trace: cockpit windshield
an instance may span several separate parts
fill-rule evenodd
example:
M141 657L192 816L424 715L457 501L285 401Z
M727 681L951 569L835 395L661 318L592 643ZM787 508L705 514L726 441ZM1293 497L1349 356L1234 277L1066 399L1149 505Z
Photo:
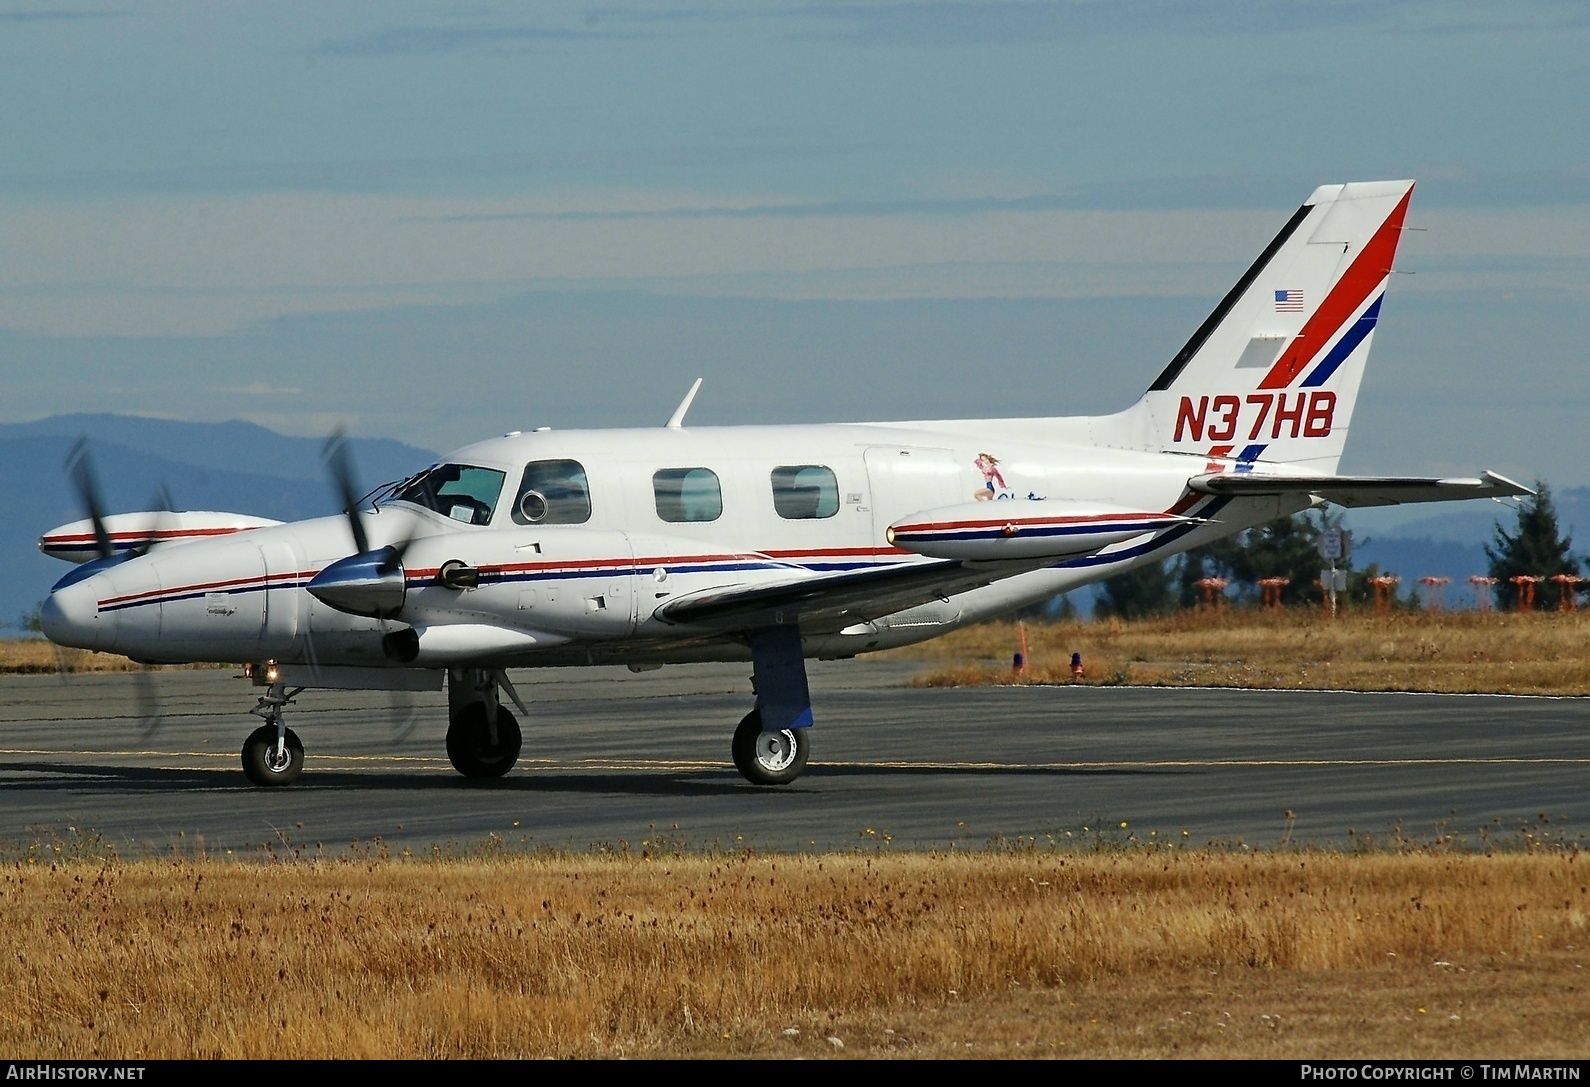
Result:
M505 480L505 473L499 470L459 464L441 464L399 484L391 500L410 502L466 524L485 525L490 523Z

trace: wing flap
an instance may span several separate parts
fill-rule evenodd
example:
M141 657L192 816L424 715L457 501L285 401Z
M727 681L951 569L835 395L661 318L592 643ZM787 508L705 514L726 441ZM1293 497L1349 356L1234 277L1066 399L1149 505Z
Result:
M663 621L682 625L738 628L796 622L811 632L834 631L986 585L1000 579L1041 567L1045 562L970 563L957 560L902 563L883 568L820 574L767 584L732 586L704 590L667 602L653 614Z
M1500 498L1533 495L1533 490L1498 474L1487 471L1477 478L1318 476L1284 476L1255 473L1230 473L1203 475L1191 478L1188 485L1195 492L1234 497L1307 492L1327 502L1346 507L1360 507L1485 498Z

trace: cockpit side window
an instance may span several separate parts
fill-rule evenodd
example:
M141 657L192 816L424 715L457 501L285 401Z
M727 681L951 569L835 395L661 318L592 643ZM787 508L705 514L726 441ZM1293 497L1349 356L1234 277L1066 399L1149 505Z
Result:
M395 500L410 502L466 524L485 525L490 523L507 474L499 470L459 464L442 464L434 467L409 481L395 496Z
M586 475L582 466L574 460L543 460L529 463L526 467L511 514L513 521L519 525L580 524L589 520L592 510Z
M771 471L771 482L775 510L783 519L816 519L832 517L839 511L839 494L836 477L829 467L818 465L778 466Z
M674 523L715 521L721 516L723 508L721 488L717 475L709 469L703 467L664 469L653 474L655 508L661 520Z

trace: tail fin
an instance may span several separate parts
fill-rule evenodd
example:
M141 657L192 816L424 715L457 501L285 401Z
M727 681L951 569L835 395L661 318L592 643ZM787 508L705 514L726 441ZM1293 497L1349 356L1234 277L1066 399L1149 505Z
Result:
M1242 467L1259 461L1291 464L1325 474L1334 473L1341 454L1414 182L1394 181L1323 186L1298 210L1131 410L1113 418L1123 425L1114 437L1132 433L1132 444L1165 451L1184 452Z

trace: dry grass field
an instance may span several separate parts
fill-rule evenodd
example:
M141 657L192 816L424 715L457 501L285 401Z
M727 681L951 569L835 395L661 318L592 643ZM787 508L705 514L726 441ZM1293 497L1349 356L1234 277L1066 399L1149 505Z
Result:
M1590 694L1590 610L1579 612L1348 612L1331 621L1315 609L1257 610L1193 610L1151 620L1027 624L1028 670L1021 675L1011 673L1011 656L1020 645L1014 620L982 624L888 654L930 662L930 671L916 681L933 688L980 683L1071 683L1071 653L1083 654L1083 683L1149 683L1182 687L1330 688L1365 691L1452 691L1521 694ZM41 639L0 640L0 672L127 672L140 668L123 656L57 648Z
M1070 654L1080 651L1084 660L1084 683L1590 695L1590 611L1509 613L1399 611L1388 615L1351 611L1332 621L1313 609L1260 610L1229 608L1216 611L1184 611L1168 617L1135 621L1027 623L1028 669L1020 676L1012 674L1011 659L1020 643L1014 621L986 623L887 654L930 662L918 683L931 686L979 684L1072 682ZM120 656L54 647L42 639L0 640L0 673L137 671L140 666Z
M896 653L928 660L937 665L918 681L927 685L1071 682L1070 654L1083 654L1084 683L1590 695L1590 611L1559 613L1398 612L1387 615L1348 613L1332 621L1313 609L1266 610L1225 609L1218 611L1189 611L1161 619L1121 622L1026 624L1029 667L1023 676L1012 675L1011 659L1019 644L1015 622L984 623Z
M0 640L0 674L25 674L131 672L141 670L142 666L123 656L77 649L57 647L43 638L32 638ZM193 667L213 667L208 664Z
M465 859L252 860L67 858L58 845L36 844L0 875L0 1049L16 1058L794 1056L1585 1057L1590 1009L1590 861L1573 849L1529 840L1490 854L1423 849L1340 853L1098 848L1060 852L998 849L973 854L707 855L646 843L645 855L483 855Z

